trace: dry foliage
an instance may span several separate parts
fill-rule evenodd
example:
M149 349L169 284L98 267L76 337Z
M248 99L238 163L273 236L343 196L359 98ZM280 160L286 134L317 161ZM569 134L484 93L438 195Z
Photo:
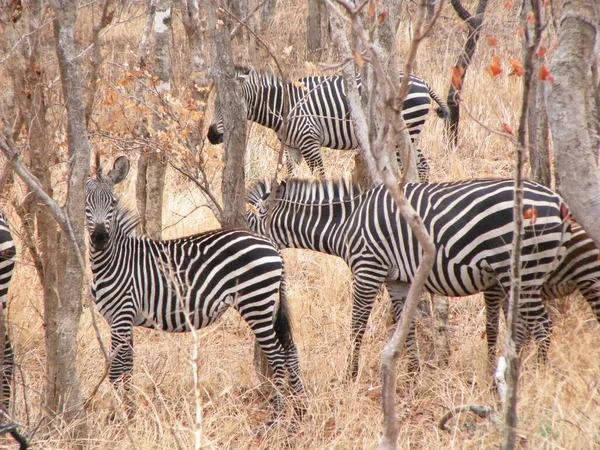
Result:
M375 308L364 341L359 379L355 384L344 379L349 348L351 303L349 270L341 260L306 251L285 250L292 316L306 390L307 413L300 423L285 423L266 432L261 426L270 410L258 387L252 364L253 335L237 314L230 312L215 326L199 331L200 384L202 388L202 433L205 448L248 449L304 448L316 449L375 448L381 432L380 379L380 354L387 337L388 300L385 295ZM469 403L497 406L486 370L483 299L475 297L451 299L449 338L452 351L448 366L436 367L430 317L418 321L418 337L424 369L414 382L404 378L402 361L397 393L400 428L400 449L497 449L503 438L491 423L463 413L450 423L450 432L437 429L437 423L450 407ZM594 449L600 446L600 330L587 305L578 297L571 297L554 309L554 330L549 367L541 370L525 352L520 391L520 433L527 437L526 448ZM443 144L443 123L431 114L420 143L432 166L431 181L512 175L513 149L505 138L492 132L504 130L504 124L517 128L521 86L518 76L507 76L520 56L517 6L490 5L483 34L494 38L481 40L463 88L463 117L457 151L448 155ZM136 328L134 385L138 411L130 423L107 422L115 398L106 380L88 408L90 434L89 449L192 449L195 408L191 367L193 336L169 334ZM44 378L43 310L37 278L25 252L21 253L9 296L9 318L18 367L14 415L31 435L35 446L58 450L69 446L58 432L44 433L34 430L42 414L39 405ZM135 126L131 94L135 77L151 85L151 77L132 69L139 59L135 52L143 23L143 15L106 34L105 58L93 120L98 133L93 144L109 153L131 149L131 143L122 141ZM464 28L447 4L433 35L423 44L415 72L440 93L446 93L452 78L452 65L464 38ZM174 89L164 108L167 136L156 136L178 165L190 159L182 132L195 117L190 94L183 89L187 75L182 26L175 20L173 53ZM174 237L214 228L218 225L197 188L179 173L171 170L167 176L164 237ZM283 2L264 38L293 76L306 73L303 33L307 2ZM87 303L82 319L78 365L85 396L93 389L102 374L104 363L92 328L90 307ZM247 154L247 178L253 180L272 174L279 145L272 131L252 125ZM353 152L323 150L327 173L338 176L350 174L353 166ZM220 183L220 148L204 145L207 172L216 190ZM405 9L398 37L401 51L408 49L409 17ZM120 190L124 202L133 207L135 179L128 180ZM503 72L492 78L486 70L496 54ZM105 343L109 341L108 327L96 313ZM331 53L323 55L324 60L336 61ZM64 145L58 135L53 145Z

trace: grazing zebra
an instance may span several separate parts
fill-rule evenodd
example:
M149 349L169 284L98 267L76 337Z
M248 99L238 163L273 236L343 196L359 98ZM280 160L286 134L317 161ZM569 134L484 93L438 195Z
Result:
M571 221L571 236L565 245L566 249L563 257L556 268L551 272L541 289L541 297L545 302L570 295L577 290L582 294L600 323L600 253L594 242L579 224ZM505 301L505 297L497 292L492 290L484 293L488 316L486 323L486 334L488 340L490 363L495 363L495 346L497 342L499 319L499 310Z
M288 174L295 175L295 165L304 158L312 172L320 176L324 176L324 168L320 150L321 146L341 150L358 149L358 142L350 115L343 78L339 76L319 77L307 77L285 84L289 103L287 126L285 136L281 136L283 95L282 82L277 76L269 72L260 73L254 69L237 66L236 77L241 80L242 95L247 108L247 119L274 130L285 145L288 154L287 165ZM403 106L402 115L417 153L419 178L423 182L427 182L429 177L429 164L417 145L433 98L440 107L436 111L440 117L448 116L448 106L421 78L411 75L409 92ZM220 144L223 139L223 125L222 112L216 108L213 121L209 128L207 136L211 144ZM357 74L357 81L360 87L360 78Z
M3 211L0 211L0 299L2 307L4 326L4 337L5 343L2 364L1 386L2 406L7 409L10 407L14 369L14 355L12 345L8 334L6 317L7 311L7 295L15 263L16 248L12 237L6 217Z
M112 352L116 355L110 366L109 377L111 382L127 392L133 366L132 326L139 326L171 332L185 332L211 325L230 307L236 309L251 328L273 371L273 380L278 393L275 403L276 412L281 410L283 381L287 369L292 390L297 395L303 394L296 347L293 341L285 293L283 260L280 253L270 240L262 236L242 230L216 230L172 240L154 240L132 233L140 221L118 202L114 194L114 185L122 181L129 171L129 160L122 156L115 161L114 168L104 177L98 160L96 177L88 179L86 186L86 221L89 234L90 260L94 279L92 291L99 310L110 326Z
M421 257L420 246L405 220L401 216L385 185L362 191L355 185L337 181L311 181L292 179L279 184L276 190L269 231L272 239L282 248L290 247L311 249L343 258L353 273L352 349L349 368L352 379L357 377L359 349L373 303L382 285L386 284L397 321ZM436 247L435 263L424 287L430 292L439 295L457 297L483 292L495 287L509 293L511 274L511 249L513 237L513 194L514 184L512 180L470 180L430 184L405 184L404 194L421 217ZM520 317L538 342L540 359L545 361L550 338L550 322L540 297L542 283L564 252L563 244L569 235L568 209L557 194L534 182L525 182L524 215L533 218L525 219ZM247 192L249 225L252 230L265 234L270 186L260 181ZM409 371L418 370L413 328L409 337ZM517 336L519 347L525 336Z

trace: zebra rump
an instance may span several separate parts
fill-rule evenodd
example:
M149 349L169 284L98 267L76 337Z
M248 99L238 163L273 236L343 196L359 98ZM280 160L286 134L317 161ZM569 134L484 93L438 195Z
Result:
M353 276L352 352L349 359L349 372L355 378L358 372L358 353L373 303L382 285L387 287L398 321L410 285L420 261L421 250L417 240L407 223L400 215L396 205L384 185L364 190L349 182L287 179L276 187L269 234L280 248L306 248L341 257L351 269ZM429 184L407 183L404 187L405 196L420 216L436 247L435 264L425 284L426 290L437 295L459 297L483 292L504 299L510 290L513 226L514 180L483 179ZM524 185L524 227L522 281L519 322L532 333L538 343L540 360L546 360L550 336L550 321L541 299L542 284L561 260L570 236L569 211L558 195L541 185L527 181ZM249 228L265 234L270 188L269 183L257 183L246 192L250 207L247 214ZM493 328L494 304L487 304L488 355L494 356L497 325ZM408 339L410 371L418 368L413 329ZM517 335L517 345L521 346L527 336Z

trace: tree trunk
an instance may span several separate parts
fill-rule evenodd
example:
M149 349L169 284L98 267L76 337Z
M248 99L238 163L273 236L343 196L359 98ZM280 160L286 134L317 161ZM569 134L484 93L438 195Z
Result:
M593 239L600 246L600 174L597 167L596 149L592 147L596 143L587 127L590 113L588 109L590 92L593 92L591 67L596 55L594 47L598 37L598 10L596 0L562 0L557 2L555 10L559 15L556 20L559 25L558 36L558 46L549 69L554 81L547 86L547 110L554 146L558 189L568 204L575 218Z
M145 185L146 183L145 231L152 239L162 239L162 217L164 188L167 165L167 155L156 152L148 153ZM156 4L156 9L154 19L154 63L153 72L156 76L155 87L158 95L161 96L170 93L170 66L169 47L172 21L171 14L171 0L159 0ZM153 115L152 127L156 131L165 128L161 119L157 114Z
M85 122L85 105L83 99L80 73L74 40L77 11L77 4L66 0L51 3L55 15L54 26L57 54L64 99L66 103L68 124L67 135L69 158L69 175L65 210L70 224L71 237L61 232L57 246L59 250L53 257L60 262L58 277L58 291L60 299L57 305L48 304L45 313L46 324L47 382L45 397L46 408L60 415L62 420L73 425L72 429L76 437L81 438L85 437L87 430L83 405L83 398L76 365L76 338L81 315L83 284L83 257L86 245L84 232L85 216L85 184L89 171L90 149ZM70 238L74 239L78 252L74 245L67 244Z
M307 52L306 59L309 61L320 61L322 50L322 30L321 26L322 6L323 2L320 0L308 0L308 9L306 23L306 40Z
M479 0L475 15L471 15L463 6L459 0L451 0L451 3L458 15L467 25L469 29L468 35L463 49L460 53L456 65L453 67L452 78L447 98L447 102L450 112L446 127L449 143L454 150L458 144L458 130L460 118L460 94L463 86L467 71L476 48L479 39L485 11L487 4L487 0Z
M181 0L182 19L187 38L189 50L189 60L192 76L190 81L189 88L196 103L196 108L202 113L196 127L190 134L191 152L195 159L202 153L204 142L203 134L206 108L208 98L210 92L208 88L209 82L206 75L208 71L208 65L205 59L207 52L206 48L207 34L207 21L201 18L197 0Z
M207 3L208 19L213 62L213 76L217 91L217 106L223 114L224 134L224 167L222 181L223 213L220 222L223 227L247 228L245 209L245 186L244 163L246 140L246 113L238 84L234 78L234 66L228 30L218 23L214 4Z

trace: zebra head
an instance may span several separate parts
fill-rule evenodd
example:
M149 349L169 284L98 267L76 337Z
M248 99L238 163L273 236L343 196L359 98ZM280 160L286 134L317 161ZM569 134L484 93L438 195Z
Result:
M249 229L257 233L264 235L266 234L266 224L268 209L268 204L271 188L271 184L269 180L266 180L255 183L252 187L248 189L246 196L247 204L247 218Z
M243 66L235 66L235 72L234 79L240 84L243 94L242 96L245 102L247 101L247 95L258 88L258 73L253 69ZM207 137L210 143L214 145L222 144L223 140L224 128L222 112L217 102L215 101L213 120L207 132Z
M96 153L96 176L88 179L86 183L86 222L90 238L90 243L94 250L99 251L105 250L108 244L110 236L110 227L114 216L117 203L117 199L114 193L114 185L120 183L125 178L128 173L130 165L128 158L124 156L117 158L114 163L113 168L106 176L103 175L101 166L99 162L99 155Z

